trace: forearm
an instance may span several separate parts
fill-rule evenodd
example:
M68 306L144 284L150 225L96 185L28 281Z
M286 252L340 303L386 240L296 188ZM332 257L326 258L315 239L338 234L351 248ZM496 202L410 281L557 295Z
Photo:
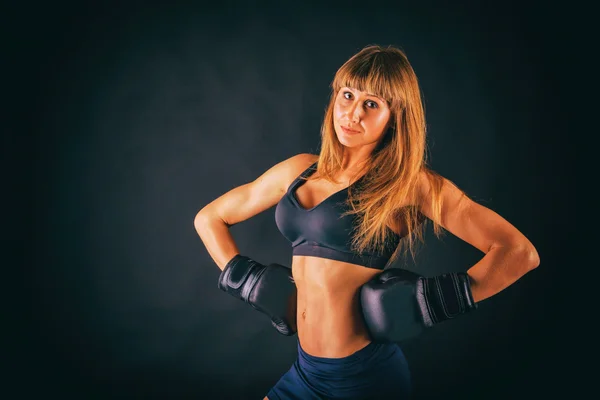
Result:
M235 243L228 226L221 220L199 212L194 221L194 225L197 232L209 254L220 269L224 269L228 261L232 259L237 254L239 254L239 249Z
M523 246L501 246L493 248L477 263L467 271L471 281L471 289L474 301L479 302L496 294L508 287L528 272L539 265L539 260L536 252Z

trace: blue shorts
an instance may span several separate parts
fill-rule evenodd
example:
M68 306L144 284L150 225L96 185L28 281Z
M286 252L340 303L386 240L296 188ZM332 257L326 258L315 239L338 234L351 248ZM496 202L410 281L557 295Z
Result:
M406 358L398 345L393 343L377 343L373 342L349 356L340 358L331 358L315 357L304 352L298 341L298 358L290 368L267 394L268 400L350 399L408 399L410 392L410 373Z

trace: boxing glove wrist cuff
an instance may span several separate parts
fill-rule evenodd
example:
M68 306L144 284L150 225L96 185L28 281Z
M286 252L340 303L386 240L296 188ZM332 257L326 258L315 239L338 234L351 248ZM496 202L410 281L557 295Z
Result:
M218 287L222 290L243 301L248 302L250 294L250 289L254 288L254 283L260 278L265 267L248 257L237 254L226 265L219 277L218 283Z
M424 322L426 326L431 326L446 320L451 319L476 309L478 305L474 302L472 294L469 275L463 272L458 273L448 273L430 278L421 278L420 282L417 286L417 297L422 308L426 308L428 312L424 313Z

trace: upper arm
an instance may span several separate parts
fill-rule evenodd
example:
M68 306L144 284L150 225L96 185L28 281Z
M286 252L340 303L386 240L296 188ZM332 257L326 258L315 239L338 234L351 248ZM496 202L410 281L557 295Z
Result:
M515 246L533 250L533 246L526 237L504 218L492 210L474 201L448 179L444 178L441 190L441 219L440 223L443 228L485 253L494 247L503 246ZM420 211L431 220L433 213L433 207L430 184L424 173L422 173L419 185L420 199Z
M236 187L217 198L200 210L199 215L222 219L227 225L231 226L248 219L276 205L285 193L290 183L305 169L316 160L316 156L308 153L302 153L280 162L270 168L253 181Z

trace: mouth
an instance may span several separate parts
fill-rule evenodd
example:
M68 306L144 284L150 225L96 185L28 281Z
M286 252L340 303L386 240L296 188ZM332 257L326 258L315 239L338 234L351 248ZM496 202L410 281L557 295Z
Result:
M348 134L357 134L361 132L342 126L340 126L343 131Z

